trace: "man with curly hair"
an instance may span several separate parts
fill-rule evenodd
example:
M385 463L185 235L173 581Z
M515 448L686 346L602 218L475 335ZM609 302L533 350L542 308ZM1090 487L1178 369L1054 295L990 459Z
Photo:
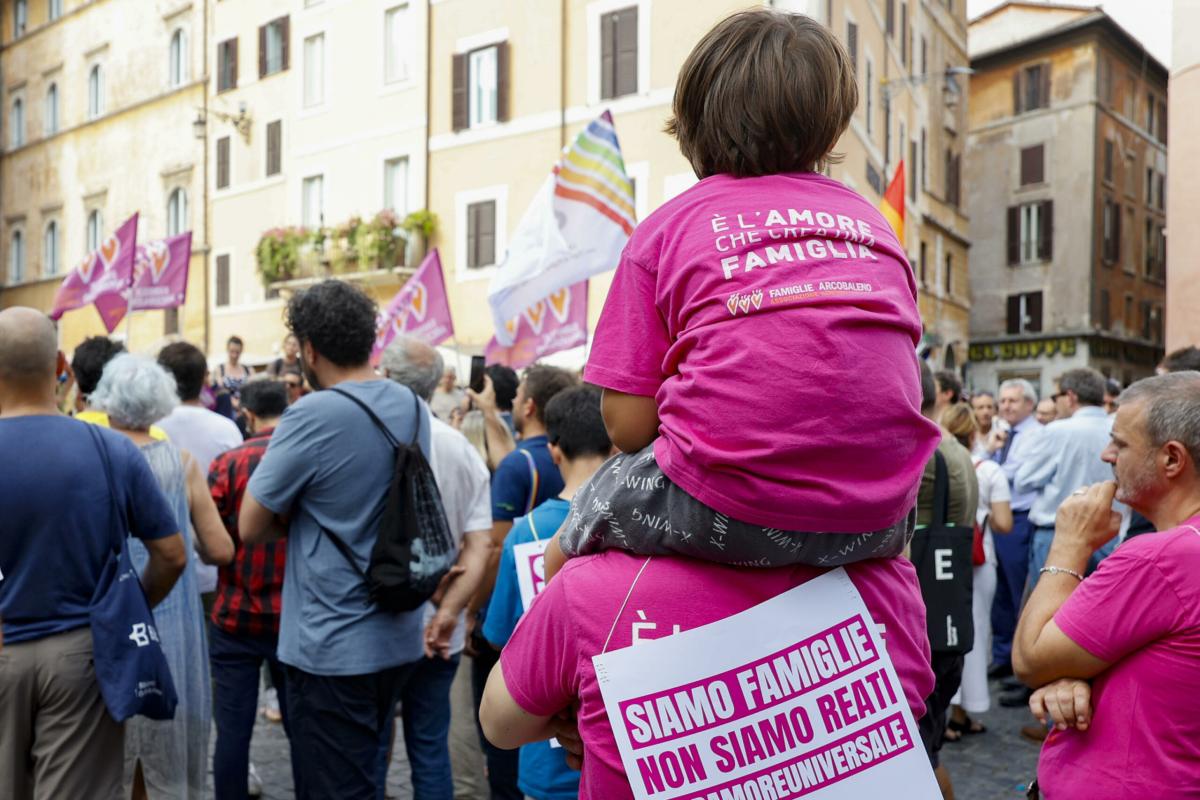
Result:
M404 386L376 375L368 361L376 335L377 305L362 291L344 282L329 279L291 297L286 322L301 344L301 366L314 392L288 407L247 487L239 517L239 531L247 546L286 534L288 543L277 656L285 666L291 753L297 798L374 798L380 788L377 776L381 740L399 695L423 654L421 610L391 615L370 603L364 579L333 542L331 532L347 545L359 567L365 572L376 539L395 463L395 449L367 414L347 393L371 409L398 442L407 443L418 433L419 446L429 457L431 425L427 408Z

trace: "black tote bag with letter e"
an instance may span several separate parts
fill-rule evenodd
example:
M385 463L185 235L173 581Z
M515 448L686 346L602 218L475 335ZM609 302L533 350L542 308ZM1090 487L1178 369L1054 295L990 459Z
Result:
M929 527L918 530L911 543L911 559L917 571L926 608L928 634L932 651L936 653L965 654L972 649L974 641L972 606L973 582L973 527L951 525L947 520L949 513L949 476L944 456L935 450L935 477L932 522Z

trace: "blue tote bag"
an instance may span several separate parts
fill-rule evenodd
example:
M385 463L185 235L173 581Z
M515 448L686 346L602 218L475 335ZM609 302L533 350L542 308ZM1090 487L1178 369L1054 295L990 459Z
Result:
M111 499L113 549L103 568L92 599L89 613L93 644L95 672L102 696L111 716L119 723L138 715L157 720L173 719L177 703L177 696L147 598L129 554L127 521L114 485L108 451L99 432L89 424L88 429L100 453Z

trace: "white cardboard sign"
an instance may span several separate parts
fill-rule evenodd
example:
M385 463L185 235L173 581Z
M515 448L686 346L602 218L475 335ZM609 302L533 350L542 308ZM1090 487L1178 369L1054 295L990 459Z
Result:
M709 625L593 657L597 677L634 797L640 800L787 800L800 797L839 800L884 797L894 800L933 800L941 797L900 682L864 602L845 571L839 568L741 613Z
M527 611L534 597L542 592L545 587L544 553L550 540L544 539L515 545L513 550L521 601L523 611Z

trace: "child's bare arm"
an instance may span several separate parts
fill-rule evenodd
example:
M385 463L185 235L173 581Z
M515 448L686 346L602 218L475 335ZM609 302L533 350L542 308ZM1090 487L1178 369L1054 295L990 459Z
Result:
M602 414L607 431L614 445L625 453L635 453L645 448L657 438L659 425L658 408L655 398L624 393L604 388L602 399Z

